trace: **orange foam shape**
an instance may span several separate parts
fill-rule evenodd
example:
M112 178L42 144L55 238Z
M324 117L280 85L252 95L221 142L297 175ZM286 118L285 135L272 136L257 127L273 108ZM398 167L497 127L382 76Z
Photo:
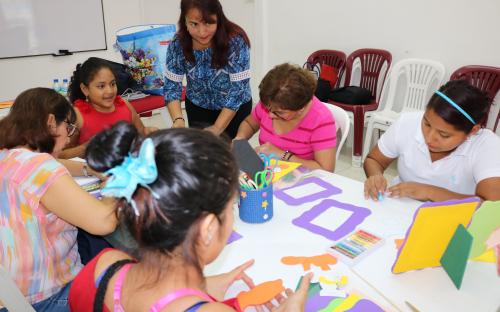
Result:
M265 282L256 286L248 291L243 291L237 295L237 299L241 310L243 311L246 307L251 306L260 305L270 301L274 298L279 294L285 290L282 279L277 280Z
M404 242L406 240L404 239L395 239L394 241L396 248L397 249L399 250Z
M323 254L321 255L307 257L303 256L288 256L281 258L281 262L288 265L292 265L301 264L303 267L304 271L310 270L312 264L319 267L324 271L330 270L329 265L337 264L337 259L333 256L329 254Z

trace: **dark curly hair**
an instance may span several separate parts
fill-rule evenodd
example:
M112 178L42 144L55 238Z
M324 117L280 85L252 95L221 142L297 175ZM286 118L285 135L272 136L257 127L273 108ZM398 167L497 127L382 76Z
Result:
M148 186L158 197L154 198L149 190L139 185L132 196L141 215L136 216L129 203L123 199L119 203L119 218L127 227L139 246L139 254L155 253L170 254L176 247L183 245L183 253L188 262L200 268L195 250L194 239L198 233L197 223L206 215L213 214L221 221L225 208L237 190L238 182L238 170L233 156L227 143L207 131L183 128L160 130L149 135L156 147L155 161L157 165L158 178ZM129 153L137 154L142 142L135 127L125 122L121 122L92 138L86 151L86 158L91 168L103 172L120 164Z

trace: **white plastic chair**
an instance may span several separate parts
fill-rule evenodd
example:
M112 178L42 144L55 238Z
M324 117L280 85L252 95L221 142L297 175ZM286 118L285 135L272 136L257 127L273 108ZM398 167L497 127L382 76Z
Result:
M28 312L35 311L26 299L8 273L4 268L0 266L0 300L6 308L10 311L26 311Z
M398 62L391 68L389 73L388 84L385 88L387 93L387 100L382 111L374 112L369 120L364 141L363 154L363 161L371 149L372 138L374 129L387 130L392 123L398 118L401 112L412 111L419 111L424 110L427 103L433 93L443 82L445 73L445 69L442 63L436 61L423 59L405 59ZM399 108L396 104L400 103L398 90L404 81L404 98Z
M347 112L343 109L337 106L328 103L324 103L329 109L332 114L333 118L334 118L337 129L341 131L341 138L340 143L338 140L336 155L336 160L338 160L340 152L346 140L349 133L350 125L350 120Z

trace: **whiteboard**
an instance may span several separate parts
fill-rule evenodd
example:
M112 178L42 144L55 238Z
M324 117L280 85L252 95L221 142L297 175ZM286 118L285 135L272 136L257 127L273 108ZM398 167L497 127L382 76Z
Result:
M98 50L103 50L107 49L102 0L0 0L0 58L6 58L53 54L60 54L58 50L67 50L71 52L76 52Z

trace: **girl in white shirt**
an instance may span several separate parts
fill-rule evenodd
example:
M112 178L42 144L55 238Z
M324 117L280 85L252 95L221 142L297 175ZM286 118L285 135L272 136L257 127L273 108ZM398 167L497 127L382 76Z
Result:
M485 200L500 200L500 138L490 130L482 128L483 121L486 120L489 107L489 100L482 92L465 81L461 80L449 82L440 88L431 98L424 112L403 113L400 117L384 134L365 160L364 169L367 176L364 189L366 198L377 200L386 194L391 197L408 197L424 201L439 201L477 196ZM383 172L396 158L398 162L398 176L392 186L388 188Z

